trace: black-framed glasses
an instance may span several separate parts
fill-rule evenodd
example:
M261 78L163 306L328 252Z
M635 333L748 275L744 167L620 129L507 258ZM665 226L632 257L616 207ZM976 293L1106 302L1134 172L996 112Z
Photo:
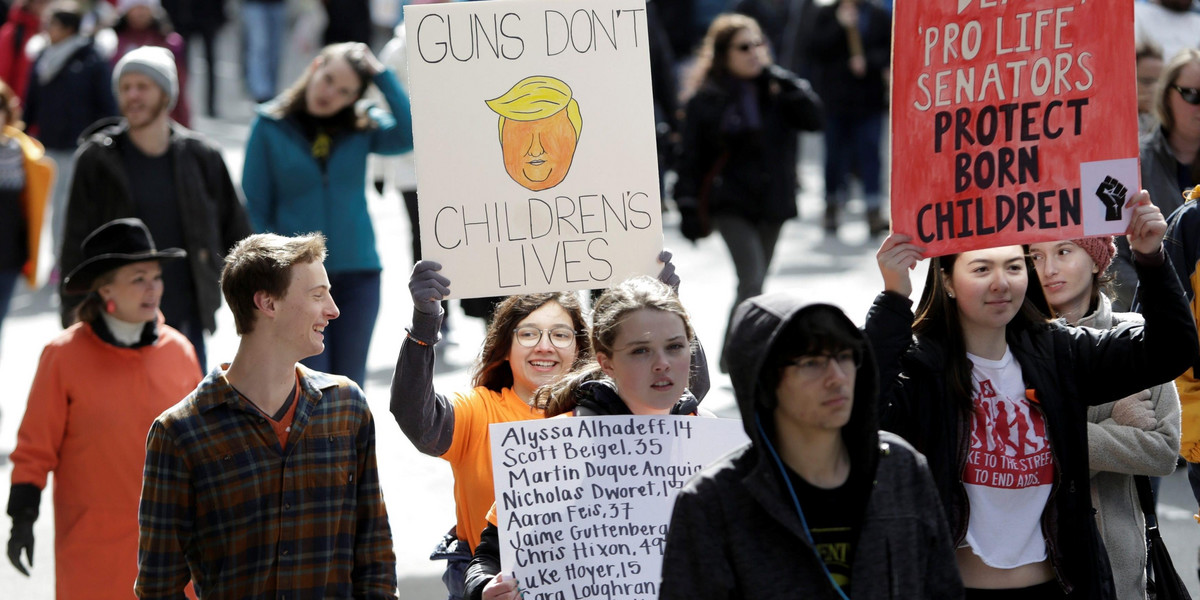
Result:
M765 45L765 41L759 39L758 41L739 44L734 47L741 52L748 52L753 49L756 49Z
M831 362L836 362L841 370L845 373L849 373L851 369L856 369L861 366L861 356L852 350L845 350L832 354L821 354L800 356L787 363L796 369L799 374L808 378L815 378L823 376L827 371Z
M1184 87L1177 85L1171 85L1172 88L1179 92L1182 99L1187 103L1193 105L1200 105L1200 89L1196 88Z
M548 336L552 345L560 349L569 347L575 342L575 331L566 327L556 327L548 329L542 329L531 326L524 326L514 329L514 336L519 345L526 347L534 347L540 342L544 334Z

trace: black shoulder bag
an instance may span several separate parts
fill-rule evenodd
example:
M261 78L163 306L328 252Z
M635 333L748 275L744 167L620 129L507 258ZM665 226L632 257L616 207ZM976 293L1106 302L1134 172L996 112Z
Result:
M1139 500L1145 519L1148 562L1151 565L1153 576L1147 579L1147 592L1149 600L1191 600L1190 594L1176 571L1172 560L1160 534L1149 480L1148 476L1134 476Z

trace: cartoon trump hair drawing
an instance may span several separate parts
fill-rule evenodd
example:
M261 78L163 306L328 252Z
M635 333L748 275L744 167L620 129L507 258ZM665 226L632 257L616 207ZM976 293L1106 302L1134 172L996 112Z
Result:
M485 102L499 117L499 135L505 170L516 183L532 191L540 191L554 187L563 181L570 168L582 128L582 119L578 103L572 96L572 89L560 79L544 76L532 76L522 80L501 96Z

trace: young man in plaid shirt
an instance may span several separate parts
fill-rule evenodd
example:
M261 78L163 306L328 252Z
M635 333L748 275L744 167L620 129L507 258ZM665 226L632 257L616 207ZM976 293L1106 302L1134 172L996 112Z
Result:
M397 582L390 530L377 474L374 421L359 387L344 377L311 371L297 361L324 351L323 330L339 314L323 264L326 246L321 234L293 237L259 233L240 241L226 257L220 283L241 340L233 362L212 371L193 393L155 420L149 434L140 509L139 575L134 589L139 598L182 598L189 579L200 598L395 598Z

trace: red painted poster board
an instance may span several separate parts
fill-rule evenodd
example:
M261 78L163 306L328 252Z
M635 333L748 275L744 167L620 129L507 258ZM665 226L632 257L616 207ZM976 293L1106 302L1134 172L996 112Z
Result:
M981 248L1125 232L1130 210L1123 208L1125 200L1139 189L1133 17L1133 0L912 0L895 3L893 39L891 211L894 231L912 236L934 256Z

